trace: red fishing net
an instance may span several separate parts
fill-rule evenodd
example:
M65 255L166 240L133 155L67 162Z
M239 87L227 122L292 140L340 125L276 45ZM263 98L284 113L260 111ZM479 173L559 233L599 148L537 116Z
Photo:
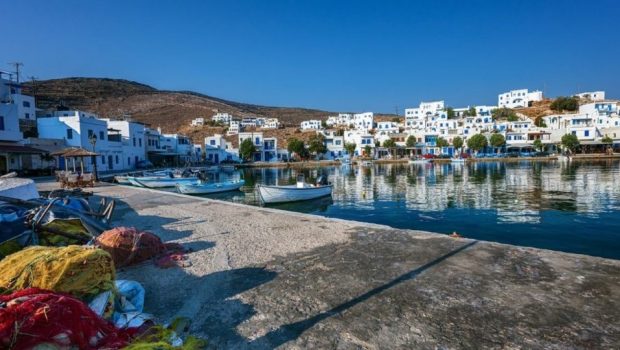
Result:
M129 331L124 331L117 328L112 324L96 315L85 303L68 295L57 293L36 288L28 288L8 295L0 296L0 349L30 349L35 346L47 344L62 348L75 347L81 349L118 349L127 345L130 336Z
M104 232L96 238L95 244L100 248L108 252L112 257L116 267L121 267L138 263L170 253L175 253L182 252L183 248L177 244L166 244L157 236L152 233L148 232L139 231L135 228L129 227L118 227Z

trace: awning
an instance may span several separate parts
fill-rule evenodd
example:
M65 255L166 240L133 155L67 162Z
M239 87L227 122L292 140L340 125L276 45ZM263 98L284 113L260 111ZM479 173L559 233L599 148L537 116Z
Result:
M43 154L47 153L46 151L39 149L26 146L17 144L13 145L10 145L0 144L0 153L4 153L27 154Z
M68 148L54 152L50 154L54 156L75 157L82 157L97 156L98 154L87 150L82 148L78 148L72 147L74 148Z

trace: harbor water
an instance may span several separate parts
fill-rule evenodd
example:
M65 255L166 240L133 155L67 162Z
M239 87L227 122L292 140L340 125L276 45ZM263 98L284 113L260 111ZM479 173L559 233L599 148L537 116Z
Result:
M273 206L280 209L387 225L397 228L421 230L449 234L455 232L464 237L611 258L620 259L620 160L607 161L543 162L487 162L460 164L375 164L369 167L353 166L326 167L313 169L249 168L236 172L215 174L213 180L218 181L243 177L247 183L240 191L204 196L211 198L255 205L260 205L255 189L256 184L292 184L300 171L310 181L320 175L327 175L334 187L332 197L310 201Z

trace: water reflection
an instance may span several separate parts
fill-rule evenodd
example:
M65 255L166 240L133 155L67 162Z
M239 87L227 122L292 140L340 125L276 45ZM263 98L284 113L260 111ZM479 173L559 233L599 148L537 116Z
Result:
M499 162L456 164L396 164L367 167L348 166L307 169L246 169L242 173L218 174L219 180L244 177L247 185L239 192L219 195L214 198L258 205L254 189L256 184L293 184L298 173L303 173L308 180L325 173L334 186L332 199L277 206L282 209L383 224L401 228L419 229L447 233L457 231L468 237L594 254L603 256L620 257L619 235L620 231L620 161L599 161L595 162L521 162L507 163ZM593 249L593 240L599 250Z

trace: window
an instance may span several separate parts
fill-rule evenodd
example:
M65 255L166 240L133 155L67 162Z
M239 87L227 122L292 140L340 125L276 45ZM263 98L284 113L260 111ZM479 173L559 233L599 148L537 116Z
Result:
M139 142L139 147L142 147L142 143L141 140L143 139L139 138L138 140Z
M67 139L73 139L73 130L71 129L67 129Z
M115 160L116 164L119 164L119 158L117 154L115 157Z
M23 101L23 107L29 108L31 106L29 101Z
M576 131L572 131L573 136L574 135L577 135L577 132Z
M29 113L25 113L25 119L30 119L30 114Z
M136 145L136 139L134 138L132 138L134 148Z
M255 139L255 144L258 145L260 144L260 139L261 138L257 137Z
M5 130L4 121L4 117L2 116L0 116L0 130Z
M99 135L100 140L104 140L104 133L105 132L101 131L100 130Z
M101 157L102 164L105 164L105 157L103 154Z
M215 140L210 140L210 145L215 145Z
M93 130L88 130L88 139L91 139L92 138L94 133Z
M131 163L131 158L130 157L126 158L128 159L128 163L126 164L130 165Z
M584 132L584 136L587 137L589 136L589 130L585 130Z

